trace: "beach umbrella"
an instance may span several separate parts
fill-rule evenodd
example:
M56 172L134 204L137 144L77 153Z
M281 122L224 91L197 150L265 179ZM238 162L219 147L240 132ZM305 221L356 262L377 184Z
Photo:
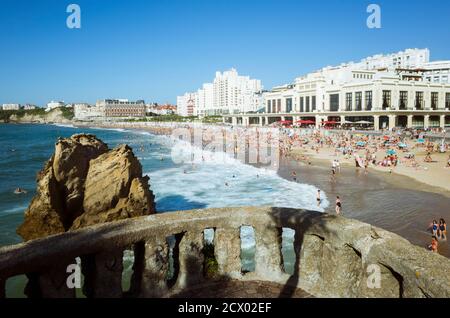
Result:
M385 135L383 138L385 140L389 140L390 138L390 137Z
M387 152L388 155L395 155L396 153L396 151L392 149L389 149Z
M359 146L364 147L366 144L366 142L364 142L360 141L359 143L358 141L356 145Z
M425 140L423 138L419 138L418 140L417 138L417 143L425 143Z
M404 143L399 143L398 146L400 148L407 148L407 145Z

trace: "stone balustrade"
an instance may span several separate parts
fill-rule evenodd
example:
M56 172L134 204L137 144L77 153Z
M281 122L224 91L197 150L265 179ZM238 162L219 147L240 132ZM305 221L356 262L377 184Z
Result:
M285 292L291 288L300 288L317 297L450 297L450 260L414 245L397 235L358 221L310 211L282 208L260 207L241 207L236 208L208 209L159 214L94 226L21 244L0 248L0 298L5 297L5 282L13 276L26 274L28 281L25 290L27 297L75 297L75 290L67 287L67 265L76 263L75 259L79 257L84 278L83 293L88 297L169 297L195 286L205 283L209 280L204 273L204 230L214 229L214 256L218 265L217 279L254 280L275 282L284 285ZM254 259L255 271L247 272L242 271L240 230L242 226L253 226L256 246ZM295 257L294 274L285 273L282 249L282 228L295 230L294 245ZM123 258L124 250L134 250L134 260L129 291L122 291ZM172 279L167 279L172 258ZM175 244L170 247L168 236L174 238Z

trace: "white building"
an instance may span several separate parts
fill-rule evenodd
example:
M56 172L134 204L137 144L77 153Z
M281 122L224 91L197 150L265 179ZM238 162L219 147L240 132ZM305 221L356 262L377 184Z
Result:
M52 101L48 103L47 102L46 112L51 111L51 110L56 108L65 107L65 103L62 101Z
M446 60L448 61L437 61L426 63L423 66L424 71L425 69L424 76L425 80L429 82L437 83L450 84L450 60Z
M198 95L197 91L194 93L186 93L182 96L178 96L177 99L177 114L184 117L189 116L197 116L198 114L198 108L197 106L199 102Z
M213 82L204 84L201 89L193 93L186 93L185 95L177 97L178 113L183 116L188 113L189 114L205 116L210 115L233 114L257 111L261 106L261 96L259 95L262 90L261 80L251 79L247 76L240 76L235 69L231 69L222 73L217 71Z
M442 78L438 81L429 81L423 80L425 70L418 68L415 63L413 68L394 68L386 67L371 69L365 67L357 68L353 65L349 66L328 67L307 75L296 78L294 84L277 87L271 91L264 94L265 114L256 114L224 116L230 123L247 125L256 124L262 125L284 120L289 120L293 122L300 120L314 121L317 126L330 122L344 123L369 122L377 130L381 128L406 127L421 127L426 128L450 126L450 84L444 84ZM440 65L435 68L442 70L446 69Z
M429 62L430 58L430 51L427 49L419 49L408 49L395 53L384 55L381 54L368 57L355 64L355 68L360 69L364 69L369 70L386 68L390 70L394 70L398 68L421 68L424 64Z
M92 120L101 119L105 117L105 114L104 107L91 106L90 104L86 103L75 103L74 105L73 103L74 115L74 119L82 121L87 120Z
M20 104L16 104L13 103L9 104L3 104L2 109L5 110L19 110L20 108Z
M30 104L25 104L23 107L24 110L32 110L37 109L37 106Z

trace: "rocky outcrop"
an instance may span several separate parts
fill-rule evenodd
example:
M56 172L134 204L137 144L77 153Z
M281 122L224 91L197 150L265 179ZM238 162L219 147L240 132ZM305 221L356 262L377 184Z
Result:
M110 151L103 142L92 135L84 134L80 134L64 139L59 139L55 146L55 152L37 178L37 193L25 213L25 222L16 230L26 241L87 226L122 219L155 213L154 198L153 193L149 190L148 177L143 177L141 165L130 147L122 145Z
M47 113L43 114L39 114L29 113L26 110L23 115L13 114L7 119L7 122L18 123L39 123L43 124L50 123L71 124L73 120L65 117L63 112L60 108L56 108Z

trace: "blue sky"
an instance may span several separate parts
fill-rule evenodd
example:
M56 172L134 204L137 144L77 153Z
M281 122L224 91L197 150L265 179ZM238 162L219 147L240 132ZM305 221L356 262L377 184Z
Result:
M395 52L409 47L430 48L432 60L450 59L450 28L447 20L450 15L450 0L388 0L384 1L338 0L305 1L301 0L123 0L0 0L0 103L18 102L42 105L52 99L63 100L67 102L92 102L104 98L125 98L174 103L177 95L199 88L201 84L212 80L216 71L234 67L242 74L261 79L265 88L290 82L296 77L324 66L362 58L372 54ZM382 11L382 29L366 28L366 8L371 3L380 4ZM66 7L71 3L80 4L82 29L76 30L66 28Z

